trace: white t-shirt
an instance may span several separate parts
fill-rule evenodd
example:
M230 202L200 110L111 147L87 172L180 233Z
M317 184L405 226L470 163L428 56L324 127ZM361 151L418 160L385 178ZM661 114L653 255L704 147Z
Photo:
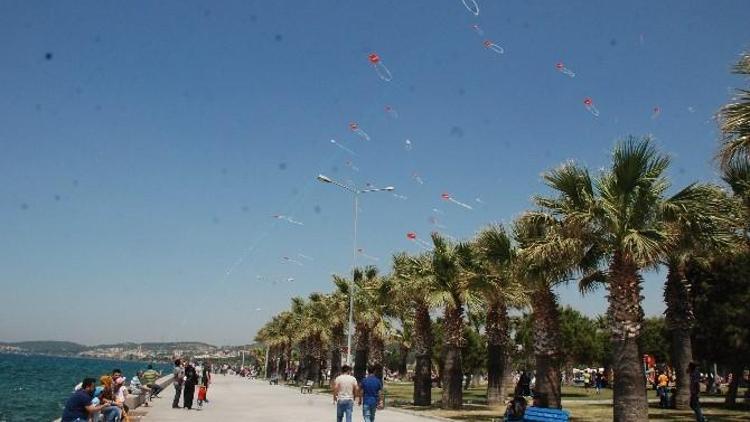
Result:
M116 393L116 401L119 402L124 402L127 390L127 389L124 385L119 387Z
M338 387L338 400L354 400L354 391L357 384L357 380L352 376L347 374L343 374L338 376L335 380L335 386Z

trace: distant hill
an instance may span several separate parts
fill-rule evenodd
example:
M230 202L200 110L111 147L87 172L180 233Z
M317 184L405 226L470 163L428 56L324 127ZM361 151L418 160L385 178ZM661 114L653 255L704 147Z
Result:
M89 347L72 342L62 341L24 341L26 342L4 343L0 343L2 345L16 347L32 353L49 354L76 354L89 349Z
M144 350L182 349L186 349L190 350L195 349L203 349L207 348L214 349L218 347L202 342L187 342L145 342L141 343L133 342L127 342L111 344L102 344L89 347L90 348L136 348L140 347Z
M216 346L203 342L184 341L180 342L145 342L141 343L129 342L88 346L66 341L26 341L22 342L0 342L0 348L15 349L5 351L68 356L82 355L91 356L122 356L131 358L135 356L143 357L142 353L148 356L159 356L170 355L174 352L190 355L195 354L216 353L222 351L233 351L250 350L254 345L236 346Z

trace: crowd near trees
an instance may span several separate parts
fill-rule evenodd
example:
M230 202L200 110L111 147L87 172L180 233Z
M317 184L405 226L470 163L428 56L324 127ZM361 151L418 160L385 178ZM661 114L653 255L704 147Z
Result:
M667 175L671 160L647 137L627 137L614 145L609 165L594 173L582 165L570 161L544 173L545 193L534 197L534 208L523 213L510 226L492 225L479 229L473 238L455 242L438 233L432 233L432 248L419 254L395 253L387 273L372 267L356 268L350 276L333 276L333 291L293 299L290 309L277 315L260 330L256 338L269 347L268 373L287 374L283 369L296 360L301 364L296 376L320 382L321 368L329 368L333 378L341 371L350 293L354 294L354 374L360 378L368 364L379 364L413 380L415 406L430 405L434 372L442 389L441 406L450 410L462 407L465 374L481 373L487 376L487 402L497 406L509 395L505 381L512 370L523 368L536 371L536 389L542 406L561 407L561 378L566 368L594 365L612 369L615 421L647 420L646 382L641 355L646 352L673 366L677 374L676 407L687 408L689 393L685 374L690 361L719 362L735 374L727 401L733 401L750 349L750 318L747 305L750 295L750 91L739 89L737 97L718 112L722 137L715 161L725 183L719 184L700 182L674 188ZM555 287L564 283L575 283L584 295L603 288L607 302L607 314L592 318L558 304ZM666 310L663 317L644 318L642 285L644 272L655 270L664 278L663 294ZM750 56L743 55L734 72L750 76Z

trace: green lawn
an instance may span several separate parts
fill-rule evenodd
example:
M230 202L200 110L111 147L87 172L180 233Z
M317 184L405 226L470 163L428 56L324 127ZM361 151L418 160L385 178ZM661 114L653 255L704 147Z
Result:
M562 396L564 401L575 400L585 400L612 399L612 390L604 388L598 396L593 388L586 391L583 387L562 386ZM406 404L411 403L413 395L413 388L412 383L388 382L385 389L387 401L399 404ZM469 404L486 404L486 386L471 388L464 391L464 401ZM441 399L442 390L438 388L433 388L432 395L433 403L437 402Z
M404 382L388 382L385 387L386 401L386 407L396 407L406 409L427 415L446 417L458 421L489 422L498 421L504 411L504 407L492 409L486 403L486 387L471 388L464 391L464 409L457 411L449 411L439 409L442 390L435 387L432 392L433 406L427 408L411 406L413 391L413 384ZM604 389L600 395L596 395L593 389L586 390L581 387L563 386L562 391L564 408L571 413L571 421L578 422L595 422L608 421L612 419L612 406L608 404L591 403L586 400L608 400L612 398L612 390ZM746 405L737 409L725 409L721 404L705 403L703 407L704 413L711 421L722 421L729 422L750 421L750 408ZM668 409L661 409L655 404L651 404L649 411L649 421L687 421L694 420L692 411L680 411ZM330 389L325 388L315 390L322 393L330 393ZM655 398L655 393L649 390L649 399Z

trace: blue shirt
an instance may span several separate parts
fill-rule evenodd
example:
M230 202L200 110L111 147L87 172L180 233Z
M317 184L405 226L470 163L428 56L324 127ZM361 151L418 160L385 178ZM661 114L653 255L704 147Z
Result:
M379 397L379 393L383 387L380 379L373 375L370 375L362 381L363 399L364 397L363 404L365 405L372 406L376 406L378 402Z
M74 421L79 418L82 420L88 420L88 412L85 407L90 405L92 401L92 397L90 393L83 389L78 389L67 401L63 411L61 421L66 422Z

